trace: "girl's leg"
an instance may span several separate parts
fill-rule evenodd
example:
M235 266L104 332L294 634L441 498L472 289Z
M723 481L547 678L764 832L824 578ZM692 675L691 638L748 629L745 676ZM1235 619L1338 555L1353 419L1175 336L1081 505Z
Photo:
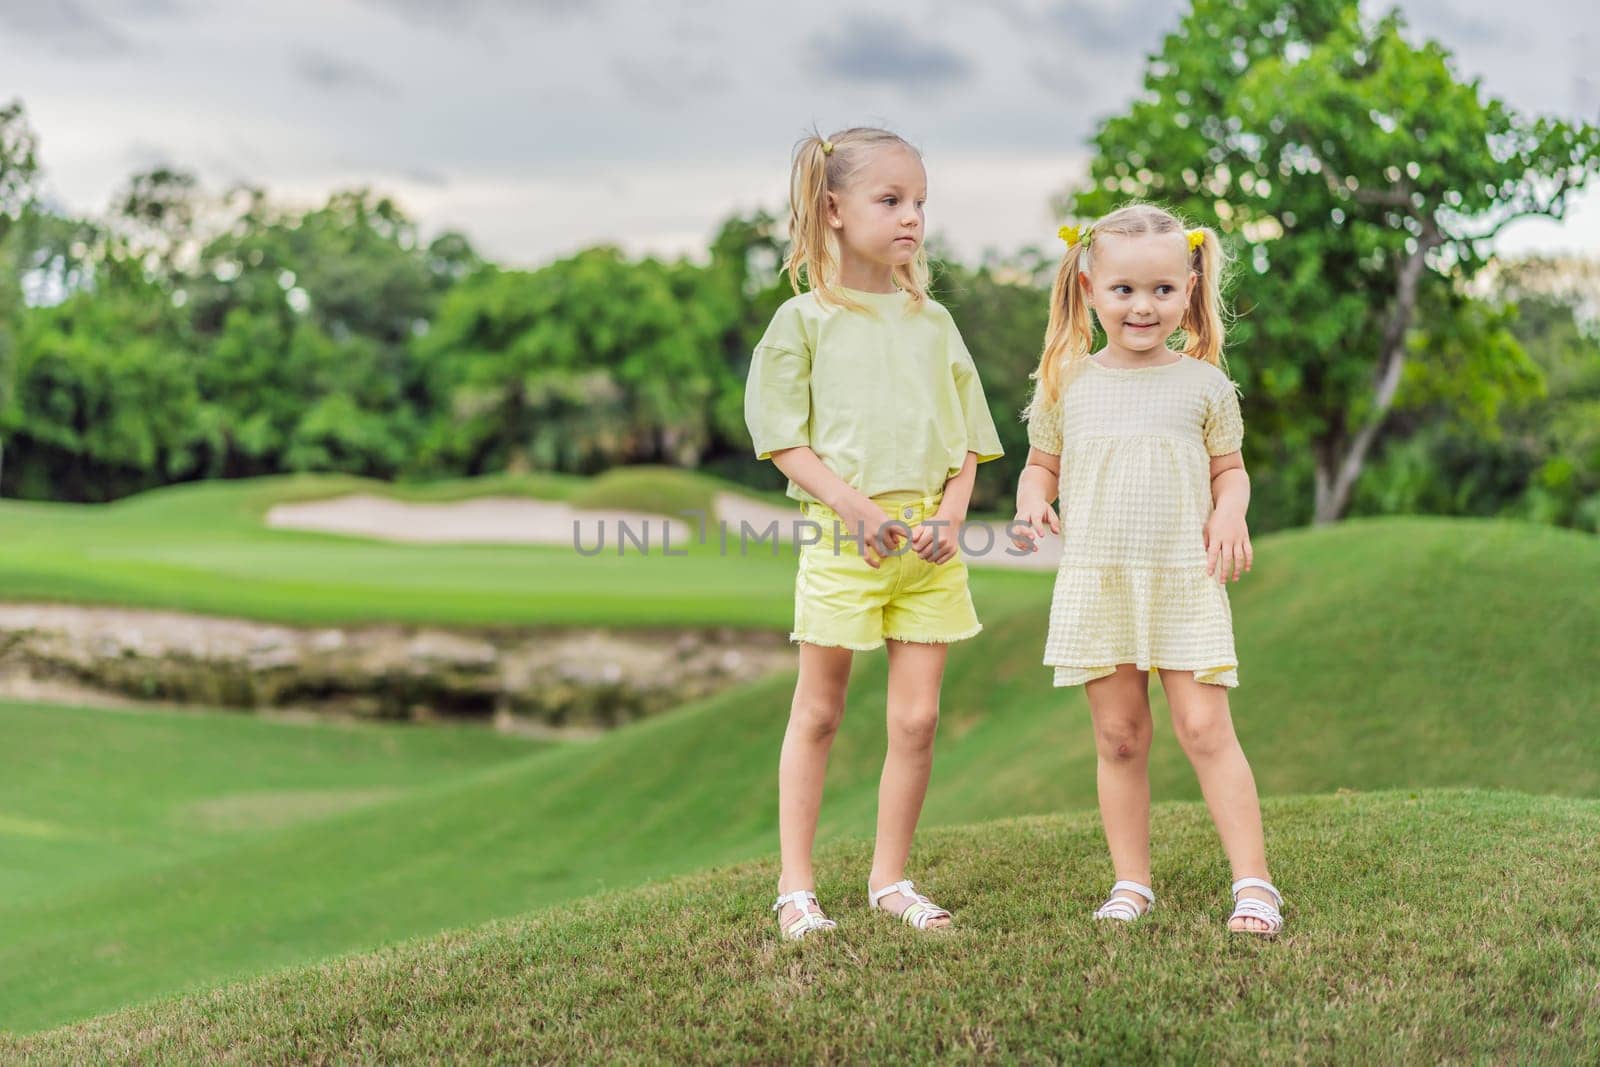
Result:
M780 895L799 889L813 889L812 851L829 751L842 718L853 654L850 650L802 643L799 650L799 674L780 757L779 776L779 806L781 869L778 891ZM779 922L785 924L799 916L791 903L779 913Z
M1093 721L1097 751L1097 787L1100 810L1116 878L1151 885L1148 757L1152 735L1152 721L1148 695L1148 673L1132 664L1120 664L1114 674L1089 681L1085 687ZM1149 904L1144 898L1126 889L1117 893L1142 910Z
M1235 878L1258 877L1269 880L1260 807L1253 774L1235 734L1230 713L1226 687L1196 681L1192 671L1161 670L1161 676L1171 710L1174 732L1194 768ZM1268 924L1256 918L1241 917L1230 924L1233 929L1265 931ZM1272 903L1270 893L1249 887L1240 892Z
M877 834L869 886L873 891L901 880L931 774L933 746L938 721L940 689L949 645L888 640L887 753L880 784ZM895 915L912 903L898 892L884 896L879 905ZM942 917L928 921L930 927L949 925L949 919Z

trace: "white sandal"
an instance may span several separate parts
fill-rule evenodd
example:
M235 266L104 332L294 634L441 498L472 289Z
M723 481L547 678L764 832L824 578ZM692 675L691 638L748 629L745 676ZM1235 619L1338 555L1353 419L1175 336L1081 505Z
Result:
M800 940L810 932L835 928L837 923L822 913L814 891L802 889L778 896L772 907L773 911L780 912L785 904L793 904L799 914L786 926L779 925L783 936L790 940Z
M1283 900L1277 888L1264 879L1247 876L1232 883L1232 892L1236 904L1235 909L1228 921L1229 932L1255 934L1261 936L1273 936L1283 928L1283 918L1280 910ZM1236 929L1231 926L1233 920L1241 917L1257 919L1267 924L1267 930L1247 928ZM1270 903L1253 897L1242 898L1238 896L1240 890L1251 887L1263 889L1273 897L1274 902Z
M1092 914L1095 919L1111 919L1124 922L1132 922L1149 913L1154 908L1155 898L1153 890L1149 887L1131 880L1118 880L1114 884L1106 901ZM1148 902L1141 910L1136 903L1124 897L1115 896L1120 891L1130 891L1144 898Z
M915 891L913 881L902 880L875 891L869 886L869 909L888 911L879 903L885 896L898 892L912 901L898 915L901 921L919 930L929 929L930 921L939 918L952 918L950 911L936 905L927 897Z

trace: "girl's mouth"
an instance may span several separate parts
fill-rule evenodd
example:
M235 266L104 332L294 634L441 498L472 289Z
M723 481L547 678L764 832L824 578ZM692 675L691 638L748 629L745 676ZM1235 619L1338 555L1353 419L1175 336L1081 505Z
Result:
M1139 330L1144 330L1153 328L1160 323L1124 323L1129 328Z

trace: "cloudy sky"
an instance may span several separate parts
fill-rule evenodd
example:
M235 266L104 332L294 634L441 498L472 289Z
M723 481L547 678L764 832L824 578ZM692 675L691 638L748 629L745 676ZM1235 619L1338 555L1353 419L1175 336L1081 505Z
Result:
M930 175L930 225L963 256L1013 250L1054 232L1047 199L1083 173L1086 138L1100 118L1119 111L1139 85L1145 56L1177 22L1182 0L942 0L882 6L839 0L779 4L761 0L100 0L0 0L0 102L20 98L40 139L47 192L76 212L100 212L132 172L163 162L192 169L212 188L248 178L286 200L313 203L335 188L365 183L397 197L429 236L447 227L465 230L482 252L507 264L534 265L603 240L640 252L698 252L729 212L783 204L790 147L806 128L885 123L923 147ZM1600 119L1600 18L1593 0L1408 0L1403 6L1415 35L1436 38L1456 54L1461 70L1522 111ZM1528 221L1506 232L1501 248L1600 252L1600 188L1562 224Z

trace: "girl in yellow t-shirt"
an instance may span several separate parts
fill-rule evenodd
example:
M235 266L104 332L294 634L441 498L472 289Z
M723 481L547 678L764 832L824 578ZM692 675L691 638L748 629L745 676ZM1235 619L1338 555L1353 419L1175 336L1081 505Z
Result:
M1017 545L1035 548L1047 528L1063 536L1044 658L1058 686L1085 685L1099 754L1098 785L1101 811L1117 881L1094 917L1133 922L1155 903L1150 881L1148 753L1152 730L1147 671L1158 669L1170 706L1174 731L1195 769L1233 870L1231 930L1270 935L1282 928L1281 897L1268 878L1256 784L1231 722L1227 691L1238 684L1230 608L1223 582L1251 568L1253 555L1245 519L1250 487L1240 451L1243 427L1234 385L1220 367L1223 332L1220 291L1221 248L1211 229L1187 229L1173 214L1153 205L1134 203L1086 227L1062 227L1067 247L1053 287L1047 336L1028 415L1030 451L1017 492ZM1091 311L1106 336L1106 347L1093 353ZM1166 343L1181 328L1187 341L1179 353ZM1059 493L1059 518L1049 504Z
M799 674L779 765L780 876L774 909L783 935L794 940L836 924L821 911L813 888L812 851L828 754L841 718L853 653L888 645L888 749L882 776L875 854L868 878L868 903L920 930L947 926L951 914L918 892L903 872L929 779L945 658L949 644L979 633L957 535L969 503L977 464L1004 454L976 370L949 313L928 297L924 221L926 177L919 152L888 130L854 127L826 138L807 136L795 148L791 178L790 251L786 265L796 295L780 307L751 357L744 412L758 458L771 460L789 479L787 492L803 509L792 640L799 643Z

